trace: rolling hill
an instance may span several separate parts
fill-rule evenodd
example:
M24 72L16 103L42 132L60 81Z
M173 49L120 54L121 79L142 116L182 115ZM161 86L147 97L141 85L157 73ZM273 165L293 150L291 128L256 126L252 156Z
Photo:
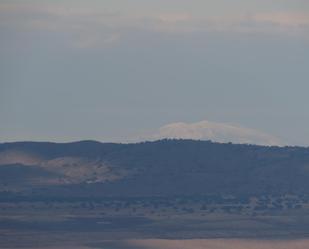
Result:
M195 196L218 195L250 196L257 195L309 194L309 149L300 147L276 147L215 143L208 141L178 140L160 140L160 141L131 144L123 144L101 143L93 141L85 141L70 143L21 142L0 144L0 196L55 197L113 197L152 196Z

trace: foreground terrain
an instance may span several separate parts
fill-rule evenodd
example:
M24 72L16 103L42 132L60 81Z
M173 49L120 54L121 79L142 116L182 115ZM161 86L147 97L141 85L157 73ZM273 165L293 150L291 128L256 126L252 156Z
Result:
M136 144L106 144L90 141L64 144L24 142L0 144L0 248L68 248L145 249L230 248L286 248L308 248L309 228L309 149L298 147L268 147L248 145L220 144L207 141L175 140L165 140Z
M106 199L87 201L83 200L67 201L60 200L48 201L35 201L1 202L0 207L0 248L17 248L27 247L31 248L80 246L111 249L112 248L148 248L147 244L150 239L163 239L172 240L169 248L175 248L174 242L178 240L196 241L195 239L219 239L282 240L304 239L309 237L309 205L303 200L299 200L295 203L295 197L288 196L279 198L272 197L260 199L251 197L247 202L229 198L218 200L203 198L145 198ZM139 240L135 243L141 243L141 247L127 247L123 245L132 239ZM283 203L281 208L270 208L273 203ZM161 248L165 242L160 241L157 247L148 247L151 248ZM144 247L141 241L148 241Z
M39 248L58 249L236 249L284 249L307 249L309 245L309 240L304 239L288 240L259 240L237 239L201 239L179 240L146 239L140 239L138 240L108 240L88 245L79 245L67 243L60 245L37 247L39 246L24 247L22 248L29 249ZM8 249L12 247L4 248L2 249Z

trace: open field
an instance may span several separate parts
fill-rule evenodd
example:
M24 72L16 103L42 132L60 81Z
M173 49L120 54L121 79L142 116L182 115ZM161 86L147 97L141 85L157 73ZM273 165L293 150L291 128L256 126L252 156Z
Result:
M160 203L156 208L152 207L147 200L124 200L115 199L98 202L44 202L40 201L26 202L4 202L0 204L0 248L76 248L131 249L181 249L208 248L212 249L229 248L237 249L248 248L294 248L309 248L309 213L306 205L302 205L302 208L273 210L260 210L252 212L245 209L226 209L226 202L211 208L201 208L201 201L184 201L175 208L173 203L166 204L163 200L151 200L151 202Z
M231 239L233 240L225 239L194 239L190 240L132 240L118 243L118 248L116 243L114 242L115 247L109 247L114 243L111 243L107 246L103 246L100 248L122 249L126 248L135 249L225 249L229 248L234 249L290 249L307 249L309 246L309 240L255 240Z
M87 245L69 244L64 243L63 245L51 246L35 246L37 245L22 247L25 249L39 249L43 248L50 249L249 249L247 248L254 249L307 249L309 246L309 240L297 239L299 240L258 240L236 239L202 239L180 240L173 240L151 239L146 239L142 240L129 240L117 241L107 240L99 243L95 243ZM13 247L5 247L2 249L10 249Z

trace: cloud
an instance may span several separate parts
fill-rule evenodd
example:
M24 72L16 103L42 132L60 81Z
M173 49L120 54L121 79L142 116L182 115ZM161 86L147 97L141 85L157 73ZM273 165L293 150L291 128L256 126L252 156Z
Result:
M283 26L296 27L308 26L309 24L309 13L293 12L277 12L275 13L259 13L253 16L253 19L257 22L266 22L275 24Z
M150 141L162 139L166 138L185 139L206 140L210 140L216 142L220 142L224 143L229 142L244 144L271 145L269 146L278 145L283 145L282 141L276 137L266 133L253 129L243 127L238 125L226 123L222 123L212 122L205 120L200 122L194 123L186 123L182 122L174 123L169 124L162 127L158 130L152 133L149 133L138 136L137 141Z
M40 33L46 33L57 36L69 38L65 40L71 48L85 49L103 47L109 46L118 42L121 37L118 27L121 27L121 23L125 24L124 17L118 15L105 10L88 7L84 8L62 4L0 4L0 27L12 30L23 31L28 31Z
M235 15L198 16L184 12L163 12L143 13L143 11L130 12L112 11L105 8L100 8L90 4L84 6L53 3L46 4L4 3L0 4L0 27L4 27L15 28L25 30L32 30L40 32L61 33L71 36L70 41L73 48L84 49L104 47L116 44L128 34L133 31L146 32L158 32L170 34L178 33L182 34L196 32L221 32L262 33L273 34L277 32L285 34L299 34L299 33L307 35L309 27L309 13L304 12L264 13L255 13L251 15Z
M159 20L165 23L173 23L186 22L192 20L192 16L186 13L169 13L167 14L161 14L157 17L158 19Z

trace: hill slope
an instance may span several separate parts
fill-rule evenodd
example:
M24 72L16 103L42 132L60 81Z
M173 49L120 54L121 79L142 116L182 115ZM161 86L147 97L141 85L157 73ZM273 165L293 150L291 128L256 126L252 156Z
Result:
M159 140L161 141L132 144L116 144L87 141L63 144L30 142L6 143L0 144L0 196L5 196L13 194L24 195L31 197L37 196L54 197L108 197L153 196L167 196L188 195L192 196L217 195L230 195L241 196L256 195L309 194L309 149L298 147L269 147L248 145L223 144L206 141L180 140Z

